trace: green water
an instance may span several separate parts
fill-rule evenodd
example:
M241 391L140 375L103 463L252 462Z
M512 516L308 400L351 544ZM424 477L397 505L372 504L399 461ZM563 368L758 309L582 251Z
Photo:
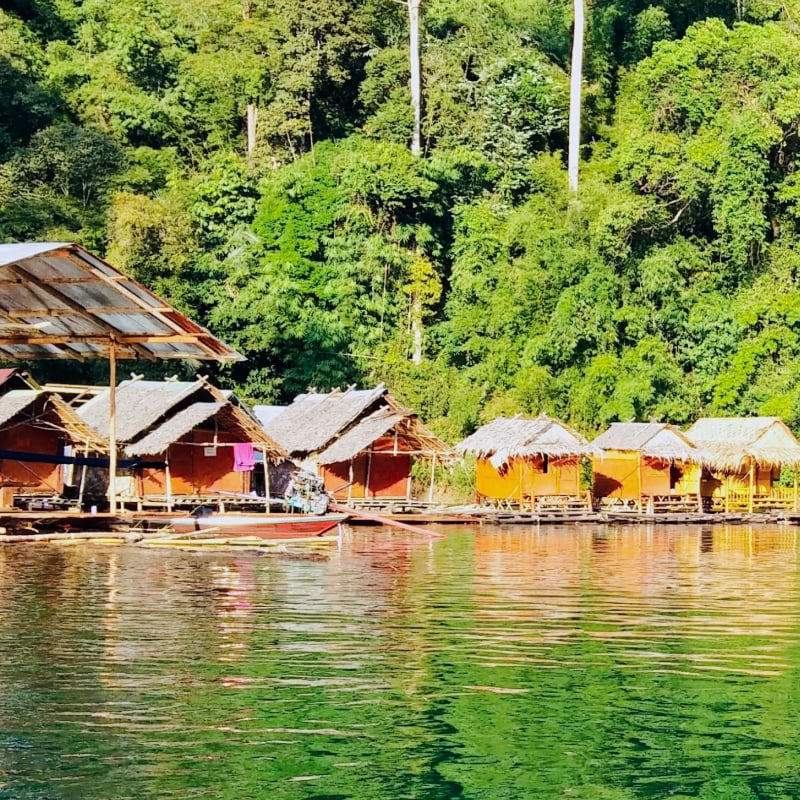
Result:
M694 797L717 800L800 798L800 595L797 534L794 528L590 528L444 529L447 537L437 541L372 529L350 531L340 547L306 554L259 557L92 546L7 546L0 551L0 798L257 798L294 799L577 798L588 800Z

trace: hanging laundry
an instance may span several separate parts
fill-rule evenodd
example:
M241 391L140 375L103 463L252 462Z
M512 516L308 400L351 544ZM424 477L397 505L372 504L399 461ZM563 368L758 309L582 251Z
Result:
M233 453L234 463L233 470L237 472L253 471L255 464L255 453L252 443L237 443L233 445Z

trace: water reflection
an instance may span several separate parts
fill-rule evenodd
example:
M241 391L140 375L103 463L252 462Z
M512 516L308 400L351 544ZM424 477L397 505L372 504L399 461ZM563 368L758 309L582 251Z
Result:
M251 797L290 798L646 798L664 797L785 798L800 794L796 709L800 706L800 593L798 589L797 532L794 528L632 526L450 530L442 541L361 528L350 533L340 549L320 555L267 557L153 552L135 548L6 547L0 556L0 798Z

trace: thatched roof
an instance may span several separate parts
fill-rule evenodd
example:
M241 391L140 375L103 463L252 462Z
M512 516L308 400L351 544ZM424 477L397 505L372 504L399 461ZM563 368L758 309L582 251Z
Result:
M207 421L214 419L218 429L233 435L240 441L266 446L268 457L275 458L284 458L285 454L275 442L249 418L243 410L228 403L214 402L215 403L199 402L191 405L173 415L142 438L126 447L124 452L131 457L162 454L170 446ZM213 433L208 431L209 444L213 437Z
M126 455L132 456L157 455L163 453L172 444L218 413L225 406L220 403L194 403L169 418L163 423L152 430L141 439L125 448Z
M372 411L388 392L381 383L376 389L335 391L325 394L307 393L297 396L291 405L267 423L263 429L291 454L302 457L321 451L359 418Z
M353 426L318 456L316 460L321 464L328 464L348 461L371 446L377 440L393 430L403 445L402 451L425 455L441 454L448 455L452 452L449 447L424 426L414 414L393 404L376 411Z
M40 393L33 390L13 390L0 396L0 425L4 425L15 418L19 414L34 404L36 400L40 397Z
M800 466L800 444L788 426L779 417L751 417L747 418L703 418L695 422L685 434L710 453L710 467L721 471L734 472L745 466L750 459L765 467Z
M689 463L707 463L709 455L692 440L675 426L665 423L619 423L612 423L609 429L597 437L592 443L597 448L604 451L614 450L619 451L638 451L644 456L661 460Z
M550 458L581 456L593 452L592 447L582 435L564 423L544 415L533 418L518 416L512 418L500 417L485 425L456 446L456 450L462 453L471 453L480 458L490 458L493 464L498 467L516 457L525 457L546 456Z
M64 435L64 439L75 445L87 446L95 452L107 452L108 446L104 439L78 416L76 412L57 395L44 391L32 390L11 390L0 396L0 425L8 426L25 421L50 427L57 427ZM16 419L25 412L29 412L32 416L26 420ZM43 408L37 411L35 407L39 400L43 400ZM45 418L50 414L54 417L49 420Z
M192 382L131 380L120 383L116 391L116 430L117 442L129 444L179 404L196 393L207 388L207 384L200 380ZM106 438L109 434L110 389L106 389L76 410L81 418Z

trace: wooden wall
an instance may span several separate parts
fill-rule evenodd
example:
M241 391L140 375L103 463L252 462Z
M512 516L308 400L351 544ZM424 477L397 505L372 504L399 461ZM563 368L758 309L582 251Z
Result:
M580 496L580 461L577 457L546 459L538 457L514 458L500 470L496 469L487 458L478 458L476 464L476 492L483 497L494 499L507 499L519 501L530 498L559 495Z
M352 462L352 486L346 486L350 481L350 462L340 462L319 467L320 474L324 479L325 489L339 499L352 498L361 499L369 497L402 499L409 496L409 479L411 471L412 460L409 454L400 452L396 455L388 453L359 454Z
M684 467L672 465L668 462L645 457L641 457L641 472L639 468L639 453L631 451L608 451L603 458L593 457L593 473L594 495L598 498L615 498L635 500L641 495L646 496L666 496L673 494L692 493L697 491L696 473ZM694 479L694 488L690 485Z
M61 494L63 488L63 466L58 464L20 462L4 458L0 462L0 483L19 484L14 494L37 493ZM0 432L0 448L54 456L63 454L62 438L58 431L36 427L26 424L20 424Z
M224 432L217 433L217 440L221 445L228 442L228 446L217 447L215 456L205 455L204 447L198 445L209 441L213 436L210 432L201 430L190 433L180 442L171 445L168 451L172 495L199 495L220 492L246 493L250 492L251 472L233 472L233 449L230 444L239 440ZM139 478L139 491L142 497L167 495L165 469L142 469ZM262 469L260 463L254 468Z

